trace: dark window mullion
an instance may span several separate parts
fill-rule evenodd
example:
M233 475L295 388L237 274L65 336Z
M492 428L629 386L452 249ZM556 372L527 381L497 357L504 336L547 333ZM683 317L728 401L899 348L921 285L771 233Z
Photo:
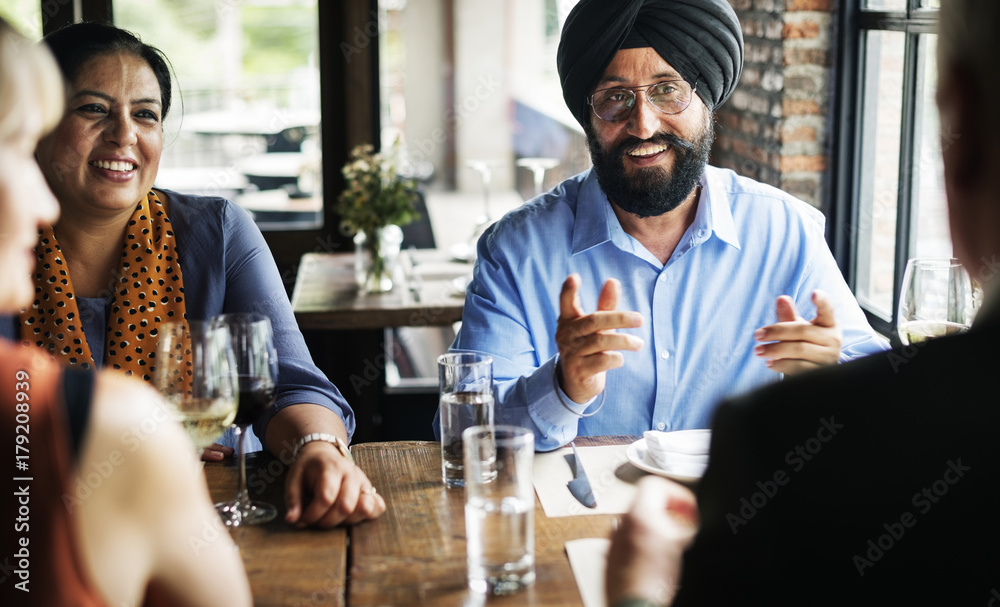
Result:
M891 322L884 319L879 315L866 308L862 307L864 313L868 322L875 331L880 334L888 337L893 341L893 345L896 345L895 328Z
M860 155L856 151L863 132L858 109L862 104L864 87L859 76L863 73L864 47L864 37L858 26L858 6L852 2L841 2L843 8L839 24L843 34L838 58L839 70L838 85L841 92L836 98L837 134L833 153L834 187L831 207L828 211L831 229L828 237L832 251L850 288L856 291L857 273L857 239L859 210L859 193Z
M886 12L862 11L858 17L859 26L862 31L869 30L905 31L908 21L906 13L902 12Z
M113 13L113 0L81 0L78 4L74 2L57 2L40 0L43 19L43 35L47 35L64 27L80 21L112 22Z

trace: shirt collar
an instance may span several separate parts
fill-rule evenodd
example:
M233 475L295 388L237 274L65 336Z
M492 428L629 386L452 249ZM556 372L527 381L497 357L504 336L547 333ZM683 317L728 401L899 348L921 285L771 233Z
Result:
M611 240L611 226L614 225L621 229L607 196L600 187L597 180L596 173L591 167L579 191L573 237L572 254L580 253L605 242Z
M722 241L737 249L741 248L729 202L729 197L718 175L718 170L713 167L707 166L701 177L702 192L701 199L694 223L693 228L705 230L704 234L712 232Z
M576 254L613 239L613 235L626 237L606 195L600 187L594 170L590 169L579 191L576 219L574 228L572 253ZM740 244L725 189L712 167L707 167L701 178L702 193L695 219L689 231L699 243L705 241L710 233L714 233L719 239L739 250Z

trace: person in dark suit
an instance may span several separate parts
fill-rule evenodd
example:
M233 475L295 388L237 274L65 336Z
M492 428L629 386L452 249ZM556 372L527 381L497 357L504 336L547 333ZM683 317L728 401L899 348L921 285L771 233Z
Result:
M941 3L938 94L949 217L956 258L984 285L984 304L968 333L901 348L802 375L724 403L715 416L709 466L695 494L662 478L644 479L635 504L613 536L605 585L610 605L848 605L1000 605L1000 394L996 382L1000 358L1000 211L1000 118L994 106L1000 92L1000 4L994 0L950 0Z

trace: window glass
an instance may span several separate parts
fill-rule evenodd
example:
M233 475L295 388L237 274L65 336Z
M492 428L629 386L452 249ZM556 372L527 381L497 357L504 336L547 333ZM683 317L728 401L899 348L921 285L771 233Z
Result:
M857 297L863 306L887 319L892 317L897 204L899 176L905 35L901 32L873 31L866 36L864 95L860 114L862 121L861 177L858 216Z
M33 41L40 40L43 34L43 15L40 0L3 0L0 4L0 14L22 34Z
M939 119L935 99L937 81L936 46L937 35L922 35L919 39L919 69L913 169L913 195L911 255L915 257L950 257L952 252L943 179L942 145L947 145L949 140L953 140L954 134L940 133Z
M545 191L560 181L590 167L584 134L563 101L555 60L561 27L575 0L512 0L505 2L441 2L437 0L380 0L380 43L379 54L382 145L384 150L398 140L414 174L421 180L439 249L473 243L484 224L536 195L538 188Z
M196 0L114 0L115 24L139 35L146 42L160 48L172 63L181 93L165 122L165 147L156 186L183 192L226 196L252 212L261 229L314 228L322 219L322 196L318 51L318 12L316 0L223 0L207 3Z
M398 141L408 169L420 182L426 205L424 221L428 221L434 244L447 257L468 260L480 233L493 220L559 182L590 167L584 132L564 103L556 66L556 53L563 24L577 0L524 0L443 2L439 0L379 0L380 45L379 49L381 146L386 151ZM450 329L410 328L387 332L387 385L403 387L414 381L436 386L435 369L422 370L410 360L434 360L454 338ZM426 243L404 240L404 246L423 247ZM396 352L406 352L405 358L395 358ZM399 349L393 352L388 344L397 344Z
M907 0L865 0L864 7L869 10L884 11L907 11Z

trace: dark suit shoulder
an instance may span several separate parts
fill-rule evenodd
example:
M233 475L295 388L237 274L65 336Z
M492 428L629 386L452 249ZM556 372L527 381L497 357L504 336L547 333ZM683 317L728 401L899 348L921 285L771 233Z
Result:
M936 415L946 412L930 401L932 396L963 401L956 407L949 407L949 414L970 409L987 413L973 403L974 399L991 398L994 391L990 380L1000 364L1000 330L988 329L881 352L843 364L823 368L778 382L724 403L717 415L725 424L725 417L740 409L745 416L750 409L768 417L786 413L794 418L811 415L824 410L851 412L856 409L875 408L879 411L889 413L907 407L911 413L927 411ZM912 399L912 405L903 404L904 399Z
M746 588L743 598L767 588L769 604L830 604L891 599L895 605L928 598L989 601L992 584L1000 584L1000 518L1000 492L994 489L1000 474L1000 405L992 387L995 370L1000 366L999 332L989 329L894 350L795 377L722 404L716 414L709 468L697 489L703 526L685 561L685 588L677 604L713 604L726 596L715 580L730 579Z

